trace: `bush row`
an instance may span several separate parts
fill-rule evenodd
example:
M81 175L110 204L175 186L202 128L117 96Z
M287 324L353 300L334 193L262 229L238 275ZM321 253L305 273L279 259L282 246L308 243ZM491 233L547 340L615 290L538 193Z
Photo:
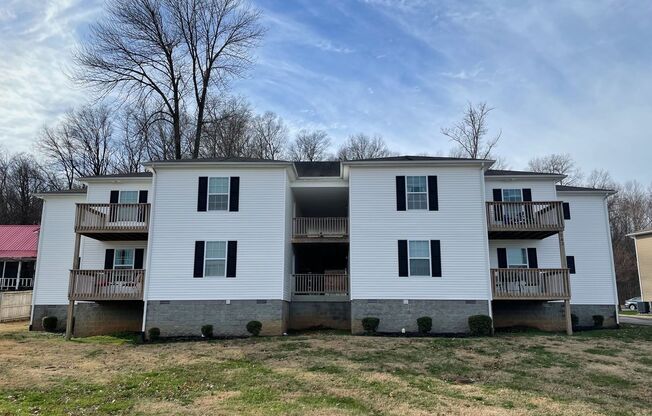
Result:
M491 336L493 329L493 325L491 317L484 315L473 315L468 318L468 323L471 334L475 336ZM380 322L380 319L376 317L364 317L361 322L365 333L370 334L376 333ZM422 334L428 334L432 329L432 317L425 316L417 319L418 332Z
M246 324L246 330L253 336L258 336L262 328L262 323L258 321L251 321ZM208 324L204 325L200 328L202 337L207 338L213 338L214 336L213 325ZM160 339L161 333L160 328L154 327L149 329L148 333L150 341L155 341Z

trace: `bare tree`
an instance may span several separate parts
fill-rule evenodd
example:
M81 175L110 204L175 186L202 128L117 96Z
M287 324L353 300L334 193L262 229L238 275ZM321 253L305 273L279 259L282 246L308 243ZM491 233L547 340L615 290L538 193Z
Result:
M207 112L200 154L203 157L247 157L251 155L251 138L253 113L249 104L243 97L230 97L224 100L212 99L207 107Z
M146 160L146 147L142 137L142 127L136 109L127 109L122 114L119 120L120 128L120 136L115 157L115 167L116 171L121 173L138 172L141 168L141 164Z
M337 154L337 158L340 160L355 160L386 157L392 155L384 140L379 136L371 137L361 133L350 136L339 148Z
M183 158L182 120L187 97L191 95L195 136L192 157L198 157L204 122L205 109L209 92L224 86L230 78L241 75L251 62L251 50L264 33L259 24L259 12L246 6L241 0L112 0L108 5L106 17L92 26L88 40L76 52L76 61L80 67L74 76L78 81L99 91L104 95L114 92L138 106L158 109L149 120L153 123L163 120L171 125L174 159Z
M474 159L490 159L492 156L492 152L500 140L502 132L500 131L493 137L487 137L488 131L488 115L493 109L484 102L475 105L469 101L463 115L462 120L451 127L441 129L441 133L449 138L456 145L451 154L453 157L464 157Z
M567 185L580 185L583 175L581 171L577 166L570 154L551 154L546 156L533 158L528 163L528 170L535 172L550 173L565 175L568 177L560 181L560 184Z
M328 151L330 147L330 139L325 131L319 130L312 131L300 130L295 139L291 144L288 151L290 159L294 161L318 161L328 159Z
M288 141L288 131L280 117L274 113L268 111L261 115L255 116L252 121L251 127L252 131L252 144L251 155L257 158L264 159L277 160L285 153Z
M36 198L35 194L46 189L44 180L41 174L41 168L32 156L25 154L17 154L11 158L9 163L6 181L8 191L7 196L8 209L7 218L2 219L3 223L24 224L34 224L39 222L41 207L41 203L40 199Z
M608 171L601 169L593 169L587 177L584 185L592 188L603 189L615 189L617 185L613 179Z

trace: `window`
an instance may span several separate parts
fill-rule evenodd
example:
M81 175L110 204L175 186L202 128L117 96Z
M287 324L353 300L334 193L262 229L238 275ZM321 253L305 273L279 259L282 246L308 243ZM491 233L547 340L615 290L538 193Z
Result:
M120 191L119 196L119 203L124 204L134 204L138 203L138 191Z
M208 192L208 210L228 210L229 192L229 177L209 177Z
M204 260L204 276L209 277L225 277L226 271L226 256L227 246L225 241L207 241L206 244Z
M524 248L507 248L507 264L508 268L527 268L529 267L528 263L528 259L527 250Z
M427 241L408 241L409 272L410 276L431 276L430 261L430 243Z
M503 194L503 201L506 202L521 202L523 201L522 194L522 190L520 189L504 189L502 190Z
M134 269L134 261L135 257L134 255L135 249L116 249L114 255L114 269Z
M426 176L407 176L406 179L407 209L412 210L425 210L428 208L427 203L428 196L427 191L427 185Z

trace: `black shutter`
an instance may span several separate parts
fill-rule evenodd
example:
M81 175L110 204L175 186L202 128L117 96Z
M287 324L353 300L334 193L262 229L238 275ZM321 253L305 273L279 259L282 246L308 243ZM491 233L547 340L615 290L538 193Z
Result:
M506 248L497 248L498 268L506 268L508 267L507 260L507 255Z
M113 269L114 261L114 249L106 249L105 254L104 270L108 270Z
M232 278L236 277L237 250L237 241L228 241L227 251L226 278Z
M536 248L527 248L527 252L528 262L529 268L535 269L538 268L538 262Z
M502 200L502 189L493 189L493 201L497 202L501 202Z
M398 240L398 254L399 276L402 277L406 277L409 275L408 268L408 244L407 240Z
M146 190L140 190L139 192L138 203L145 204L143 203L147 203L148 197L148 191Z
M440 240L430 240L431 262L431 275L434 277L442 277L441 262L441 257Z
M140 248L136 248L135 250L134 263L134 269L143 269L144 259L144 249Z
M110 202L111 204L115 204L119 203L119 191L117 190L111 190L110 193Z
M406 187L405 176L396 176L396 202L398 211L406 211Z
M524 204L525 215L528 223L532 223L534 218L533 211L533 207L529 204ZM522 198L524 202L531 202L532 200L532 194L531 189L527 188L523 188L525 189L522 189Z
M229 211L235 212L239 211L239 189L240 177L230 177L229 204Z
M522 189L522 198L524 202L531 202L532 200L532 194L531 189L527 188L523 188L525 189Z
M564 220L569 220L571 219L570 208L570 204L567 202L563 202L563 214Z
M438 211L438 189L437 176L427 176L428 186L428 205L430 211Z
M574 274L576 273L575 260L574 256L566 256L567 264L568 269L570 274Z
M195 278L202 278L204 270L204 253L205 241L196 241L195 244L194 265L194 269L193 276Z
M208 177L199 177L198 182L197 212L202 212L207 210L207 203L208 181ZM203 277L201 276L195 276L198 277Z

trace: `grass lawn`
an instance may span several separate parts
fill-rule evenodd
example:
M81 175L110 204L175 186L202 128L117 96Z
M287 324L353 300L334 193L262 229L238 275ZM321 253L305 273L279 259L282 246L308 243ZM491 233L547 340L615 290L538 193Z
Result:
M266 414L329 415L339 414L546 415L649 414L652 409L652 327L629 326L623 329L582 332L571 337L538 333L504 334L491 338L399 338L350 336L336 333L320 333L285 337L134 345L128 338L96 337L65 342L60 335L27 332L24 324L1 324L0 332L0 414L229 414Z

